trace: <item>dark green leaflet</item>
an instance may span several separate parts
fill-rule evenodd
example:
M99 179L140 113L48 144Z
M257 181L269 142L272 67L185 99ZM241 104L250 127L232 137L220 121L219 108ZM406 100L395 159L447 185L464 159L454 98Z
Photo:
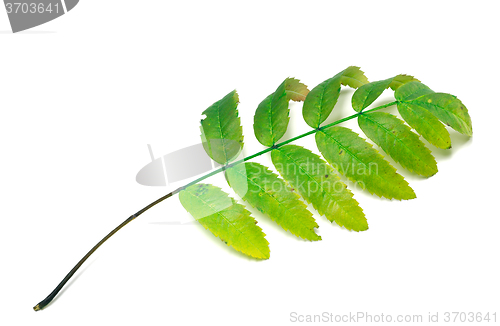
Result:
M389 79L373 82L364 85L357 89L353 95L352 100L352 107L356 112L360 112L371 104L382 94L385 89L387 89L392 82L394 78L389 78Z
M277 89L274 93L265 98L259 105L254 116L254 132L258 141L265 146L271 147L284 135L287 129L289 121L289 100L300 101L304 100L309 91L305 85L299 82L299 80L292 78L287 78Z
M341 78L341 73L325 81L313 88L304 101L302 113L303 113L303 118L310 127L315 128L319 127L328 117L332 111L337 101L340 94Z
M239 99L236 91L232 91L222 99L216 102L202 113L207 117L201 120L201 136L203 145L208 155L215 161L221 164L226 164L235 158L241 150L243 146L243 137L241 124L237 109Z
M341 84L350 86L356 88L368 82L362 71L357 67L349 67L333 77L321 83L311 90L305 99L302 112L305 122L313 128L318 128L329 116L337 102L340 92Z

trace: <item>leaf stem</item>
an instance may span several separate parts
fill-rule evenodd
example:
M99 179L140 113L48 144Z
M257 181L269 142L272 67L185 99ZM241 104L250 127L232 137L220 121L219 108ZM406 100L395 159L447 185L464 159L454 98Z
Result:
M130 222L149 209L157 204L170 197L176 192L173 191L150 204L128 218L108 234L87 253L73 268L66 276L50 294L43 300L36 305L36 306L32 308L36 311L40 310L46 307L55 297L64 286L76 272L91 255L106 241L113 235ZM177 192L181 190L178 189Z
M266 153L302 138L316 133L320 131L355 118L362 114L378 110L397 104L397 100L386 104L363 112L359 112L329 124L310 131L282 142L259 152L229 164L213 171L173 191L150 204L128 218L108 234L87 253L74 267L50 294L33 308L36 311L43 309L50 303L69 280L90 256L106 241L123 227L143 213L159 203L187 188L192 185L196 184L201 181L221 172L228 168L250 160Z
M361 111L361 113L367 113L369 112L378 110L383 109L390 106L396 105L398 102L399 101L395 101L388 103L371 109L366 111Z
M393 105L397 104L397 100L371 109L363 112L359 112L329 124L310 131L277 144L273 146L254 154L229 164L211 172L195 180L180 188L179 187L179 191L184 189L201 181L209 177L219 173L230 167L237 165L269 152L275 149L305 137L316 133L321 130L323 130L344 122L348 121L357 117L361 114L382 109Z

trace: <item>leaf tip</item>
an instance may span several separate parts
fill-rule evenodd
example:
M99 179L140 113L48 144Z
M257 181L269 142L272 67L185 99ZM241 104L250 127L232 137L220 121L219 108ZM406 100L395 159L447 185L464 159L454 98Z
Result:
M395 76L389 86L393 91L395 91L401 86L407 83L412 82L420 82L420 80L411 75L404 74L400 74L396 76Z
M358 233L360 232L367 231L369 228L367 221L365 221L367 220L363 221L367 223L361 223L363 224L358 227L350 229L348 228L345 229L348 229L349 231L353 231Z
M261 256L256 256L255 258L259 259L260 260L266 260L270 259L270 251L268 251L264 253L263 252Z
M402 199L409 200L416 199L417 197L416 193L414 191L411 195L405 198Z
M285 88L286 94L289 99L293 101L298 102L304 101L309 91L308 87L300 81L300 80L293 77L288 77L285 81Z
M369 83L368 79L365 75L364 71L362 71L360 67L356 66L350 66L344 70L341 74L342 74L341 79L341 84L345 86L348 86L355 89L365 84Z
M322 238L319 234L318 236L314 231L312 231L314 234L315 235L309 238L304 238L304 240L307 240L311 242L320 241L322 240Z
M233 91L229 93L230 95L231 93L232 97L236 103L240 103L239 100L239 95L236 89L233 90Z

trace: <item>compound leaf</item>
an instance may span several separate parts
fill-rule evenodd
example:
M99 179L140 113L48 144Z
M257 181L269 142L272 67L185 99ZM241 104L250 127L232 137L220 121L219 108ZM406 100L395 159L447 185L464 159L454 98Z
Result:
M453 95L442 93L435 93L426 86L418 82L414 81L407 84L397 90L395 95L398 102L406 104L405 108L413 108L418 107L427 110L444 123L461 133L472 137L472 122L467 109L463 103ZM416 121L412 121L412 127L419 131L417 127L421 118Z
M201 120L201 136L203 145L206 152L213 160L221 164L226 164L235 158L241 150L243 146L243 138L242 129L239 118L237 108L239 101L238 95L236 91L232 91L223 98L215 103L205 110L202 114L206 115L206 118Z
M403 121L390 114L382 112L373 112L362 114L358 118L358 124L365 134L379 146L397 162L410 171L428 177L434 175L438 171L435 159L416 134L411 131L409 127L405 125Z
M371 193L385 198L401 200L412 199L416 197L413 190L401 175L397 173L395 168L390 165L372 146L352 130L342 127L337 126L316 132L316 141L318 148L329 164L346 177Z
M368 229L368 224L362 209L344 183L342 183L333 169L317 155L302 147L294 145L287 145L271 151L273 163L279 172L283 177L307 202L312 203L313 206L320 214L325 216L331 222L335 221L338 225L343 226L348 230L361 231Z
M348 85L355 88L364 83L368 82L362 71L357 67L351 66L337 74L333 77L321 83L311 90L305 99L302 113L307 124L313 128L318 128L329 116L337 102L340 92L341 84Z
M314 230L318 225L298 195L289 188L284 181L266 167L257 163L251 162L237 165L226 170L226 178L229 184L241 198L260 211L268 216L284 229L301 238L313 241L321 240L321 237L316 234Z
M260 259L268 259L270 256L269 244L261 228L255 224L258 223L250 216L250 212L219 188L212 185L199 183L191 186L183 190L179 193L179 199L186 210L201 224L228 245L241 252L252 257Z
M254 133L259 142L265 146L271 147L285 134L289 121L289 100L300 101L304 99L309 91L306 86L296 79L292 78L287 78L277 89L274 93L265 98L259 105L254 116Z

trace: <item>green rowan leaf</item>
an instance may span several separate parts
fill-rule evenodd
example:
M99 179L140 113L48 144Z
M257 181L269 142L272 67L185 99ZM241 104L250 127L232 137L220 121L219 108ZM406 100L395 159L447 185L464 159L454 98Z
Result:
M404 200L416 198L414 191L400 174L370 144L353 131L347 128L336 126L316 132L316 141L318 148L327 162L343 175L352 181L360 185L371 193L383 197L390 199Z
M237 91L232 91L223 98L205 110L202 114L206 115L206 118L201 120L201 137L204 148L208 155L215 161L221 164L226 164L235 158L241 150L243 146L243 138L242 129L238 115L237 107L239 102Z
M304 101L302 114L307 124L313 128L318 128L328 117L332 111L337 101L340 94L341 84L348 85L357 87L368 81L361 70L357 67L348 67L348 68L340 72L333 77L321 83L311 90Z
M463 103L453 95L442 93L435 93L426 86L418 82L410 82L397 90L395 96L399 103L403 103L407 106L402 107L413 109L418 106L419 108L427 110L444 123L461 133L472 137L472 122L467 109ZM413 127L420 133L417 127L421 119L412 121ZM426 136L431 137L427 132ZM443 134L441 130L440 134Z
M274 93L265 98L259 105L254 116L254 132L258 141L265 146L271 147L285 134L289 121L289 100L300 101L304 100L309 91L306 86L296 79L292 78L287 78L277 89Z
M241 198L260 211L268 216L284 229L301 238L313 241L321 240L321 237L316 234L314 230L318 225L297 194L291 191L284 181L266 167L257 163L249 162L248 163L240 164L226 170L226 178L229 184Z
M261 228L255 224L258 223L250 216L250 212L219 188L208 184L199 183L191 186L183 190L179 193L179 199L186 210L201 224L228 245L241 252L252 257L260 259L268 259L270 256L269 244Z
M355 183L361 184L371 193L383 197L401 200L415 198L415 194L404 179L366 140L347 128L337 127L324 129L319 127L331 112L338 98L341 85L357 88L352 100L353 107L358 113L333 122L330 127L355 118L364 133L405 168L421 175L430 176L438 172L435 159L416 134L398 118L387 113L372 112L397 103L401 116L418 132L431 143L444 149L451 146L449 134L443 123L466 135L472 136L472 123L466 107L453 95L434 92L411 75L402 75L369 84L363 72L357 67L350 67L315 87L309 96L307 87L296 79L288 78L258 106L254 121L254 131L259 141L266 146L277 145L230 164L243 148L243 135L237 109L239 96L233 91L204 111L206 118L201 121L201 136L205 150L212 159L225 166L209 172L186 185L161 197L129 217L108 234L77 264L54 290L34 307L35 312L48 306L91 253L119 230L154 206L178 193L183 206L198 222L228 245L248 256L267 260L270 256L269 244L262 230L246 209L218 187L199 182L224 170L229 185L246 201L298 237L313 241L322 239L314 232L318 225L297 194L301 196L326 218L349 230L359 231L368 230L368 224L362 209L337 174L337 170ZM296 136L280 144L275 144L284 134L288 125L289 100L306 101L303 114L307 124L316 129ZM330 165L307 149L294 145L284 145L315 133L317 146ZM395 101L366 112L361 112L389 87L395 91ZM272 161L284 180L260 164L245 162L271 151ZM157 158L153 165L147 164L137 175L138 181L153 172L162 160ZM181 163L190 165L190 149L165 158L177 157Z
M397 162L410 171L428 177L433 175L438 172L436 162L429 149L423 143L416 134L411 131L409 127L405 125L403 121L390 114L382 112L373 112L362 114L358 118L358 124L365 134L379 146Z
M362 209L354 198L351 192L344 183L342 183L333 169L317 155L302 147L294 145L287 145L271 151L273 163L282 176L307 202L312 203L313 206L320 214L325 216L331 222L335 221L340 226L344 226L347 230L362 231L368 229L368 224Z

